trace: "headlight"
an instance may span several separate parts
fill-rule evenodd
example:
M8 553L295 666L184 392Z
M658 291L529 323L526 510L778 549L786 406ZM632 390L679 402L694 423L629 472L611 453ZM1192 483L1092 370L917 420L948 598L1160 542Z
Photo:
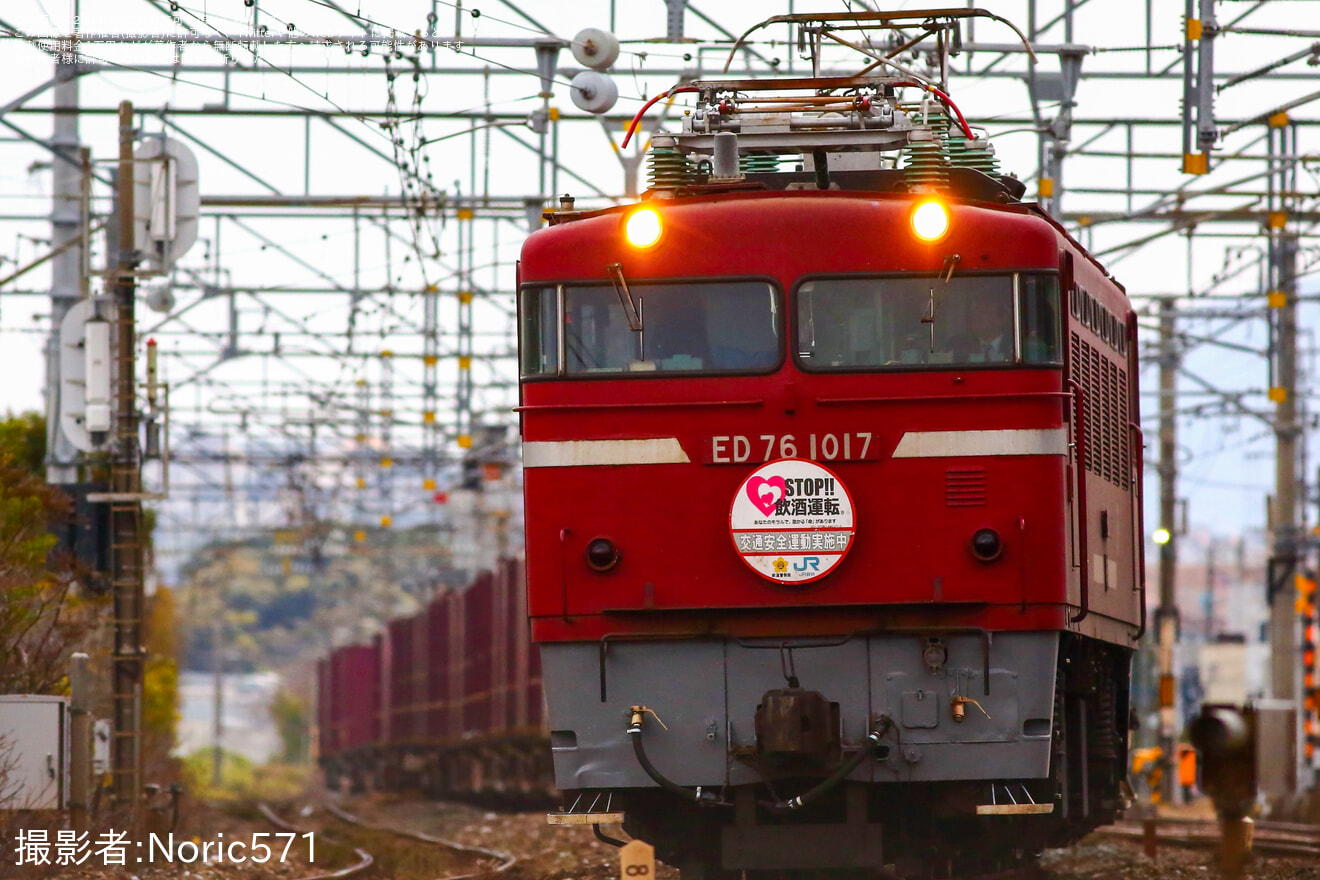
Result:
M918 204L911 214L911 225L915 236L924 241L935 241L941 238L947 233L949 226L949 215L946 207L938 201L928 200Z
M649 248L657 243L661 235L663 226L658 212L650 208L643 208L633 212L625 222L625 234L628 241L632 246L639 248Z

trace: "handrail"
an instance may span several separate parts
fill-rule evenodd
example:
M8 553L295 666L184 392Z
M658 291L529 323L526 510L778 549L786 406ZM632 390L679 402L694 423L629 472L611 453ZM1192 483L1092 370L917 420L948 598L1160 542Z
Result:
M1140 626L1132 641L1139 641L1144 635L1147 629L1145 542L1144 519L1144 433L1137 423L1129 421L1129 444L1135 431L1136 441L1135 463L1137 473L1136 492L1132 503L1136 509L1137 529L1135 539L1138 570L1136 574L1140 593Z
M559 546L561 586L562 616L563 622L572 623L569 613L568 602L567 563L566 558L567 550L566 546L570 528L564 527L559 530Z
M1084 431L1084 393L1081 385L1076 380L1069 378L1065 382L1073 391L1075 434L1075 445L1077 456L1077 506L1079 526L1079 554L1081 558L1080 579L1080 609L1077 615L1070 618L1073 623L1079 622L1089 614L1089 582L1091 561L1089 554L1085 455L1086 451Z

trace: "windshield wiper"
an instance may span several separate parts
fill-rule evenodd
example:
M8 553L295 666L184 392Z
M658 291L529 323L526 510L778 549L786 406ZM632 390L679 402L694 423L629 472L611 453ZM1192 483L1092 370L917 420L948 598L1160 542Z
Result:
M929 325L930 347L931 354L935 353L935 313L936 309L935 294L935 289L932 285L929 292L929 312L920 319L921 323ZM947 287L950 283L956 266L960 263L960 254L950 254L945 257L940 274L943 286Z
M610 263L606 267L611 279L614 289L623 309L626 320L631 331L640 333L644 329L640 307L633 299L624 276L621 263Z

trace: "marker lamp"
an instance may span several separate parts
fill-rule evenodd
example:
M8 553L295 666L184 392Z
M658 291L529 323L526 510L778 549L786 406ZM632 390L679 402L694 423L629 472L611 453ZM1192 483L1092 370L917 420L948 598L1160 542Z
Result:
M650 208L642 208L632 213L625 222L625 236L631 245L638 248L648 248L656 244L662 234L662 223L658 212Z
M937 201L920 202L911 213L911 226L916 237L924 241L934 241L940 239L947 233L949 225L948 211L944 205Z
M588 543L585 553L587 565L592 569L598 572L605 572L610 570L618 564L621 555L616 545L608 538L598 537Z
M994 529L983 528L976 531L970 540L969 549L974 557L983 562L990 562L999 558L1003 551L1003 546L1000 536Z

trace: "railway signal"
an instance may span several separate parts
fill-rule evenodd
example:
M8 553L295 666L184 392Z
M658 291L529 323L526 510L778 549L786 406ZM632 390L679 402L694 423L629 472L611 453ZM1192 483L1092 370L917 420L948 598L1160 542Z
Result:
M1189 738L1201 756L1201 787L1213 801L1223 830L1219 864L1227 877L1239 877L1251 851L1251 830L1257 793L1257 743L1255 710L1227 705L1205 704L1188 729Z

